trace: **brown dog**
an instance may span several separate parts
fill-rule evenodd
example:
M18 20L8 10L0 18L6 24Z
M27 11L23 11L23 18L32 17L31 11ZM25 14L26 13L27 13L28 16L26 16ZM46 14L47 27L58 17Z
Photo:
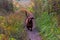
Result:
M31 17L28 17L26 20L26 26L28 30L32 31L33 25L33 19L35 18Z

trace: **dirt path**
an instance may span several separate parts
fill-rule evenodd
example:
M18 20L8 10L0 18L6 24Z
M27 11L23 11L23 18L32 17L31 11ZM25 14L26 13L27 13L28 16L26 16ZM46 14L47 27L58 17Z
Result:
M42 40L38 33L39 32L35 29L32 31L26 30L27 32L28 40Z
M32 30L33 29L32 31L28 30L27 31L27 27L26 29L28 38L28 40L41 40L41 38L38 31L36 30L35 25L35 19L32 20L33 26ZM30 16L28 17L33 17L34 18L33 14L29 12L29 14ZM28 22L28 21L27 20L27 22ZM25 25L25 27L26 27L26 26Z
M33 29L32 31L27 30L26 25L25 28L27 32L28 40L42 40L41 37L40 35L39 37L39 34L37 30L35 28L35 20L33 20L33 26L34 24ZM29 15L30 14L32 16L30 12L27 10L23 9L22 11L27 11ZM16 13L20 12L19 11L19 10L15 12Z

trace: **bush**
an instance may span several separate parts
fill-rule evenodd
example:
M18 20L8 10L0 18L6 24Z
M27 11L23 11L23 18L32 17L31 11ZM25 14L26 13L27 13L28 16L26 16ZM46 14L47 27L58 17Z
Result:
M56 36L60 33L59 30L60 28L57 27L57 17L53 14L55 13L48 14L48 12L44 12L39 16L38 17L36 20L36 23L37 27L36 27L40 33L41 37L42 35L43 40L59 40L60 38Z
M23 14L17 13L19 14L12 14L6 17L2 16L0 16L0 20L2 25L1 26L0 24L0 28L4 28L0 30L3 30L3 31L5 34L5 35L9 36L9 40L18 40L22 39L23 40L27 40L27 37L26 32L23 26L24 20ZM3 23L4 24L2 24L2 23ZM2 31L0 31L0 32L1 32ZM5 33L5 31L6 31L6 32ZM3 34L3 33L2 32L2 34Z

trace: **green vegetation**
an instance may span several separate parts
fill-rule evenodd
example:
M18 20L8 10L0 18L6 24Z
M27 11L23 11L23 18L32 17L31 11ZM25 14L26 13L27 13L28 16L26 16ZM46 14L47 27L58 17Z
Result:
M34 7L28 7L27 10L29 10L29 11L34 13L34 16L35 16L35 21L36 21L36 28L39 32L40 35L41 35L42 38L42 40L60 40L60 0L34 0L34 3L35 4ZM24 23L25 17L24 13L21 12L13 14L13 13L9 14L9 16L7 15L7 16L0 16L0 40L5 39L5 40L27 40L27 35L25 29L24 29L23 23ZM11 11L15 11L21 8L17 8L17 7L15 7L13 8L12 2L11 4L7 4L10 5L9 7L10 7L10 9ZM1 14L5 12L0 13ZM21 7L22 8L22 7ZM8 10L7 10L8 11Z
M58 4L59 0L35 0L34 4L35 3L35 14L34 14L36 19L36 27L42 37L43 40L60 40L60 26L58 26L58 22L60 23L60 21L58 21L60 19L58 18L59 12L58 11L59 11L60 7L58 7L60 5ZM55 5L54 5L55 4ZM57 6L57 7L56 7ZM57 10L58 10L58 11Z
M60 23L60 21L58 21L59 19L58 18L59 12L58 12L60 8L59 3L58 4L59 0L36 0L34 1L35 5L35 15L34 13L36 20L36 27L40 34L43 40L60 40L60 25L59 27L58 22ZM59 6L59 7L58 8L58 6Z
M59 28L60 29L59 27L58 29L57 21L57 17L54 15L53 17L53 13L49 15L48 12L43 12L40 17L39 15L38 18L36 20L36 26L38 27L35 27L39 30L41 37L42 35L43 40L59 40L60 38L59 39L60 36L58 38L58 34L59 36L60 34Z
M26 32L23 26L23 22L24 20L23 19L24 19L23 14L11 14L11 15L9 15L8 17L0 16L0 28L1 30L0 30L0 33L2 33L2 35L0 34L0 40L2 40L2 39L6 39L6 40L28 40L26 39L27 37L26 37L27 35L26 35ZM3 37L5 35L5 37ZM7 38L4 38L7 37ZM20 16L21 15L21 16ZM1 28L2 28L2 29ZM3 31L2 31L3 30ZM2 31L2 32L1 31ZM4 32L4 33L3 32ZM7 39L8 38L8 39Z

